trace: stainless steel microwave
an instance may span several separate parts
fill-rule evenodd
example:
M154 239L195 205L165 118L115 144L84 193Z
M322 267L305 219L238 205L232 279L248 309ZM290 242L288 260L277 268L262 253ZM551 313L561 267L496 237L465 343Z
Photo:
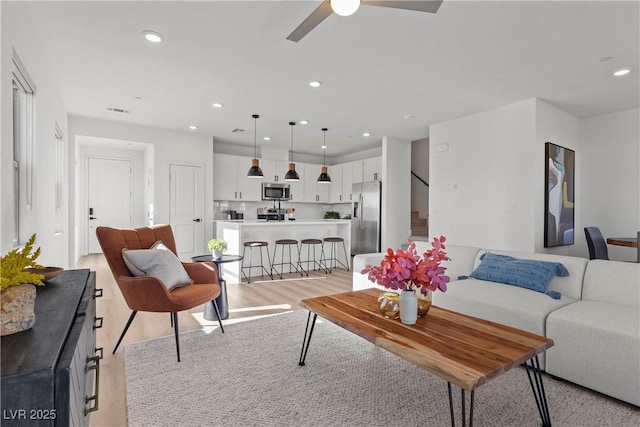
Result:
M280 183L262 183L262 200L274 200L286 201L291 200L290 188L290 184Z

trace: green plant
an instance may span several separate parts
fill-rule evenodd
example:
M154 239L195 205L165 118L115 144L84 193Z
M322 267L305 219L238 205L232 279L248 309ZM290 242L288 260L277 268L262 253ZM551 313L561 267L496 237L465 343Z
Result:
M36 238L35 232L29 239L22 249L14 249L9 252L0 259L0 292L10 287L20 285L24 283L30 283L35 285L44 286L42 280L45 276L24 271L28 267L41 268L43 267L35 262L40 254L40 250L39 246L34 252L33 248Z
M224 240L220 239L211 239L208 243L208 247L209 251L220 250L226 250L227 248L227 244Z
M329 211L324 214L324 219L340 219L340 215L339 212Z

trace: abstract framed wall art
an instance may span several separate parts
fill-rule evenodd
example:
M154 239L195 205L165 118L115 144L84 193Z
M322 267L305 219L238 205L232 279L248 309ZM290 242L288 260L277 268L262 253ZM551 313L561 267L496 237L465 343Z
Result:
M544 228L544 247L551 247L574 244L575 178L575 151L557 145L550 142L545 142L545 205Z

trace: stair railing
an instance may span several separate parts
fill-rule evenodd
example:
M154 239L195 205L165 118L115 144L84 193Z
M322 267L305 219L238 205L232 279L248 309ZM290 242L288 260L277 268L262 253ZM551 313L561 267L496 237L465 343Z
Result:
M412 175L418 179L421 182L428 187L429 187L429 184L423 179L413 171L411 171L411 175Z

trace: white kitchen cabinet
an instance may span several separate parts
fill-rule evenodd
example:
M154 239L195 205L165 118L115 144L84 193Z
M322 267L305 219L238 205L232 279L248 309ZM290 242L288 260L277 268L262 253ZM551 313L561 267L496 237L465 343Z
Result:
M301 163L296 163L296 170L301 180L299 181L290 181L285 183L290 184L290 189L291 201L296 202L300 202L304 201L304 192L305 170L305 164ZM284 169L284 173L282 175L284 178L284 174L288 169L288 161L287 164L287 169Z
M344 177L343 172L343 165L341 164L330 166L331 171L330 176L332 181L330 185L330 195L329 199L331 203L339 203L343 201L343 181Z
M238 191L240 196L238 200L249 201L261 201L262 182L264 182L264 178L251 178L247 177L247 173L251 165L252 158L246 157L240 157L237 161L237 175Z
M264 175L264 182L284 182L284 178L288 170L288 161L276 160L269 159L265 159L260 161L260 165ZM296 170L300 174L298 170L298 165L296 162Z
M357 161L350 162L352 166L352 183L358 183L363 182L363 161L359 160Z
M303 202L329 203L329 198L331 184L318 184L317 180L320 174L322 165L312 164L308 164L304 163L304 174L303 183L304 193ZM329 174L331 177L331 168L329 168Z
M330 194L331 184L321 184L317 183L317 175L316 177L316 202L322 203L326 203L330 202ZM329 170L329 175L331 178L331 173Z
M251 158L249 157L221 154L215 153L213 162L214 166L213 174L214 178L214 200L228 200L261 201L261 184L264 179L248 178L247 173L251 165Z
M237 169L236 160L237 156L234 156L215 153L213 161L214 199L219 200L236 200L238 196L236 182Z
M276 170L277 172L276 164L276 160L266 159L260 159L260 166L264 176L263 181L266 182L276 182Z
M353 172L353 162L350 162L342 164L342 197L341 202L348 202L353 201L351 193L352 189L353 180L352 176Z
M382 157L375 157L363 160L363 181L382 181Z

